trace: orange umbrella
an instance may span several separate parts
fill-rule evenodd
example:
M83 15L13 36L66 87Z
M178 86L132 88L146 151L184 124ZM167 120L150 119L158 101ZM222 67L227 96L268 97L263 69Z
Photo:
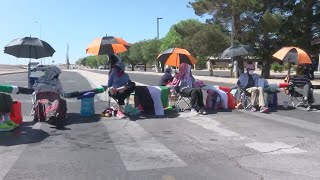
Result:
M156 59L160 61L162 63L170 66L179 67L181 63L186 63L192 65L197 63L197 61L186 49L176 48L170 48L158 55L158 56Z
M107 37L99 38L95 39L86 49L86 53L91 54L97 55L112 54L118 54L118 53L127 51L129 46L130 46L126 41L120 38L115 37L111 36L105 36Z
M278 51L274 54L273 53L273 57L278 58L278 59L283 61L294 62L298 64L310 64L312 63L310 58L308 54L306 52L299 48L295 47L284 47Z

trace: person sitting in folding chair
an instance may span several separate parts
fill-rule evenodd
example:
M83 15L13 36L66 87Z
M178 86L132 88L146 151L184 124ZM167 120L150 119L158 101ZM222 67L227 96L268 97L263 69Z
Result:
M135 90L135 83L131 81L128 74L124 72L125 68L125 67L120 58L115 55L111 55L110 58L111 67L112 69L110 70L108 82L107 87L110 88L108 94L109 92L109 96L117 100L118 105L117 116L119 118L123 118L125 117L124 110L122 106L125 105L125 99L129 97L131 93Z
M192 75L191 71L191 67L189 64L183 63L180 66L179 72L175 77L172 84L176 84L175 89L177 93L184 97L190 97L191 99L191 112L193 113L197 113L205 115L206 114L205 107L203 101L203 94L200 88L194 88L193 85L195 81L194 77Z
M301 102L302 105L307 106L308 110L311 110L311 107L314 102L314 98L312 88L312 83L310 82L310 78L306 75L304 73L304 65L298 65L296 71L296 75L293 76L289 78L289 86L291 86L293 91L299 95L302 95L303 101L304 102ZM295 96L297 95L293 94L291 95Z
M251 111L256 112L258 107L259 108L261 113L265 113L269 111L268 107L266 105L266 100L264 91L264 87L259 87L259 80L260 76L255 73L254 72L255 68L253 64L247 64L246 69L247 72L241 74L237 82L238 87L240 88L243 93L247 93L249 94L244 94L244 96L251 96L251 102L252 104Z

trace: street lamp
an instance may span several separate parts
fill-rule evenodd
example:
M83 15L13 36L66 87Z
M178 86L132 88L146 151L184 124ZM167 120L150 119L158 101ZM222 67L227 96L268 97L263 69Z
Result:
M35 24L39 24L39 37L41 40L42 30L42 24L38 21L34 21ZM41 65L42 63L42 57L40 61L41 61Z
M157 39L159 42L159 20L164 19L161 17L157 17ZM156 72L161 72L160 69L159 65L160 65L159 61L157 61Z

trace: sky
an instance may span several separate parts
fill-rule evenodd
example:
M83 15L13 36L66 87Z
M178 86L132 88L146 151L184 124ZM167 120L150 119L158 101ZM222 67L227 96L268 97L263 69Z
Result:
M1 0L0 13L0 48L3 49L0 55L0 64L25 64L29 61L26 59L19 59L13 56L3 53L4 48L12 39L28 36L37 37L49 43L56 51L52 58L45 58L43 63L47 64L53 60L57 63L65 63L66 59L67 43L69 44L69 54L70 62L73 63L80 58L87 56L84 49L96 38L108 35L122 38L131 44L146 39L151 39L157 37L157 17L164 18L159 21L159 32L160 38L165 37L171 26L182 20L191 19L197 19L204 22L203 18L196 16L193 9L187 7L189 0Z

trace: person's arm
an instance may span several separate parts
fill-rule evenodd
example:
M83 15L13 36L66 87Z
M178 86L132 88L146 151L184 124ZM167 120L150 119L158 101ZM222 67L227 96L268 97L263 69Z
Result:
M113 78L115 74L115 71L112 71L109 75L108 82L107 86L110 87L112 87L113 83Z

